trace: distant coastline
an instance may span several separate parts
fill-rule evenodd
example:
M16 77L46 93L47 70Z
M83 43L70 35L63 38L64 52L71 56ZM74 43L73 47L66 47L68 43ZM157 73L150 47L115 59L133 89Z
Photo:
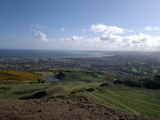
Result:
M109 55L100 52L94 51L89 51L73 50L38 50L22 49L0 49L0 59L27 59L44 58L70 58L87 57L98 57L107 56Z

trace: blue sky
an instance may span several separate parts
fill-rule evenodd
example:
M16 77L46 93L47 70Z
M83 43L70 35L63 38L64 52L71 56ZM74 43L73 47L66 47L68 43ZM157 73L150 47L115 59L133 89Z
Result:
M42 49L65 50L160 50L160 0L0 0L0 48L13 49Z

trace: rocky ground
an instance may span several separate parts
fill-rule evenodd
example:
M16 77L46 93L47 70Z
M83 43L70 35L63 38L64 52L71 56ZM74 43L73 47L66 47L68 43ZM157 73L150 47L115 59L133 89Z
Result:
M30 100L1 100L0 103L0 120L155 120L155 119L144 116L140 116L126 113L122 111L118 110L111 109L94 103L86 97L80 97L78 98L73 98L59 99L61 98L53 99L46 99L46 98Z

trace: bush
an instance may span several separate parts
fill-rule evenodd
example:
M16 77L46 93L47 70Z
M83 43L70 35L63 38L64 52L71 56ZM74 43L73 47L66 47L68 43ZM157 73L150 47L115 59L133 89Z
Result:
M84 98L80 98L81 102L82 101L86 100Z
M86 89L86 91L87 91L91 92L95 90L96 88L93 87L91 88Z
M18 84L24 84L26 82L21 81L17 81Z
M71 92L71 94L76 94L74 93L82 92L86 90L85 88L81 89L76 89Z
M105 91L105 89L99 88L95 88L100 91Z
M57 96L53 96L50 98L57 98Z

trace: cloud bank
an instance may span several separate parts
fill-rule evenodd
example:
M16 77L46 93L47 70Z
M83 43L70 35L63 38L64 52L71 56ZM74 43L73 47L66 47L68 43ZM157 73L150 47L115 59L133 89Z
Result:
M102 24L92 24L89 29L81 29L83 33L84 32L89 33L89 35L87 36L76 36L74 35L70 37L64 38L66 37L59 38L59 41L64 42L66 46L74 46L75 49L78 49L78 45L80 49L92 49L92 50L96 49L105 50L109 49L112 50L116 49L116 50L120 49L127 50L137 50L135 49L141 50L145 50L143 49L150 50L158 50L160 47L160 36L154 36L142 33L140 33L136 35L132 34L133 30L131 30L123 28L116 26L109 26ZM44 33L40 31L33 30L31 30L35 32L35 36L34 40L38 42L42 42L55 41L52 39L48 39ZM160 30L160 28L156 27L147 26L146 28L145 26L145 30ZM64 31L65 31L64 27L59 30ZM123 34L127 32L129 34L125 35L127 34Z
M133 32L133 30L124 29L116 26L109 26L102 24L95 24L91 25L90 31L94 33L102 33L102 35L98 37L94 38L90 38L79 36L73 36L70 38L62 38L59 40L64 41L65 41L81 43L85 45L92 46L98 46L98 44L101 48L103 45L103 48L108 48L108 47L112 48L137 49L158 49L160 46L160 36L154 36L146 34L141 33L138 35L134 35L122 36L119 34L123 34L126 32ZM157 27L155 28L148 26L144 29L151 30L159 30L159 28Z
M133 30L124 29L116 26L109 26L101 24L94 24L93 26L92 24L90 30L95 33L100 32L102 32L102 36L99 37L100 41L105 41L107 43L105 44L112 45L113 47L117 46L118 47L135 48L156 48L160 47L160 36L153 36L146 34L141 33L138 35L134 35L126 36L114 35L117 34L122 34L126 32L133 32ZM145 29L146 30L160 30L160 28L156 27L147 26ZM96 41L93 38L94 42L99 42L99 40L96 39Z

